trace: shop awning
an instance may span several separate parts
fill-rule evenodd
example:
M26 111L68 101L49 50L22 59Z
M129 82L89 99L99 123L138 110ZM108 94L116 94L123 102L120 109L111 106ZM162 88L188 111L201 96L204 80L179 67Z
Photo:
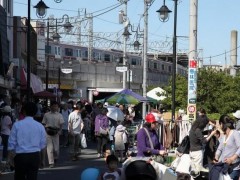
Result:
M30 87L31 87L34 94L38 92L40 92L44 90L43 87L42 81L41 81L40 77L37 77L39 76L33 74L32 72L30 75ZM25 68L22 68L20 76L21 80L21 85L22 89L26 89L27 85L27 74L25 70L23 69Z

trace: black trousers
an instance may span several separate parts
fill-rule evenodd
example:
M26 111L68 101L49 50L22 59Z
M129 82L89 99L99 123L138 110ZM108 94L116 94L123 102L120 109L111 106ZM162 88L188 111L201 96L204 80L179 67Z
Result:
M8 143L9 135L2 134L1 136L2 138L3 151L2 152L2 161L6 161L8 156Z
M40 159L40 154L39 152L35 152L33 153L25 153L17 154L14 159L15 169L14 180L37 180L38 171Z

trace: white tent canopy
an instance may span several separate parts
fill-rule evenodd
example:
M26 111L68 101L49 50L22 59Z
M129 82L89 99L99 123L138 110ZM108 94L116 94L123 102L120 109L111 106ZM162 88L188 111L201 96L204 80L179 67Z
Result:
M163 88L158 87L156 88L155 88L151 90L148 92L147 91L147 96L154 99L158 101L160 101L166 98L166 97L162 95L158 96L157 94L160 94L165 93L165 90L161 89Z

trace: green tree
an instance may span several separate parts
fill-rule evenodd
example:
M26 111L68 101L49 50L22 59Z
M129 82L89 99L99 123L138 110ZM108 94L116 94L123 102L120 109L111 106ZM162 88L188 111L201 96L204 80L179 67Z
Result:
M217 113L224 114L231 113L239 109L240 109L240 98L239 94L240 88L240 77L239 75L235 77L231 76L225 72L219 71L214 70L216 69L207 69L203 68L198 70L197 87L197 108L201 107L206 109L207 113ZM176 109L182 108L187 109L188 87L187 78L179 75L176 75L176 89L175 93L176 97L175 103ZM171 109L172 99L171 100L172 88L172 81L170 80L168 85L162 88L166 91L165 97L167 98L162 101L162 103L166 109Z
M179 75L176 75L176 82L175 99L175 105L176 109L184 108L184 110L187 106L187 78L183 76ZM172 99L172 80L171 78L167 86L163 87L163 89L167 92L164 94L166 97L167 98L163 100L162 103L165 108L170 109L171 109Z

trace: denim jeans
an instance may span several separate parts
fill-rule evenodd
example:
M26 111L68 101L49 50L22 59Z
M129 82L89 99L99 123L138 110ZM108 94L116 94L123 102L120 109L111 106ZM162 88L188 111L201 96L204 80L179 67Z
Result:
M233 171L230 175L231 179L234 180L239 180L240 172L240 170L233 170Z

